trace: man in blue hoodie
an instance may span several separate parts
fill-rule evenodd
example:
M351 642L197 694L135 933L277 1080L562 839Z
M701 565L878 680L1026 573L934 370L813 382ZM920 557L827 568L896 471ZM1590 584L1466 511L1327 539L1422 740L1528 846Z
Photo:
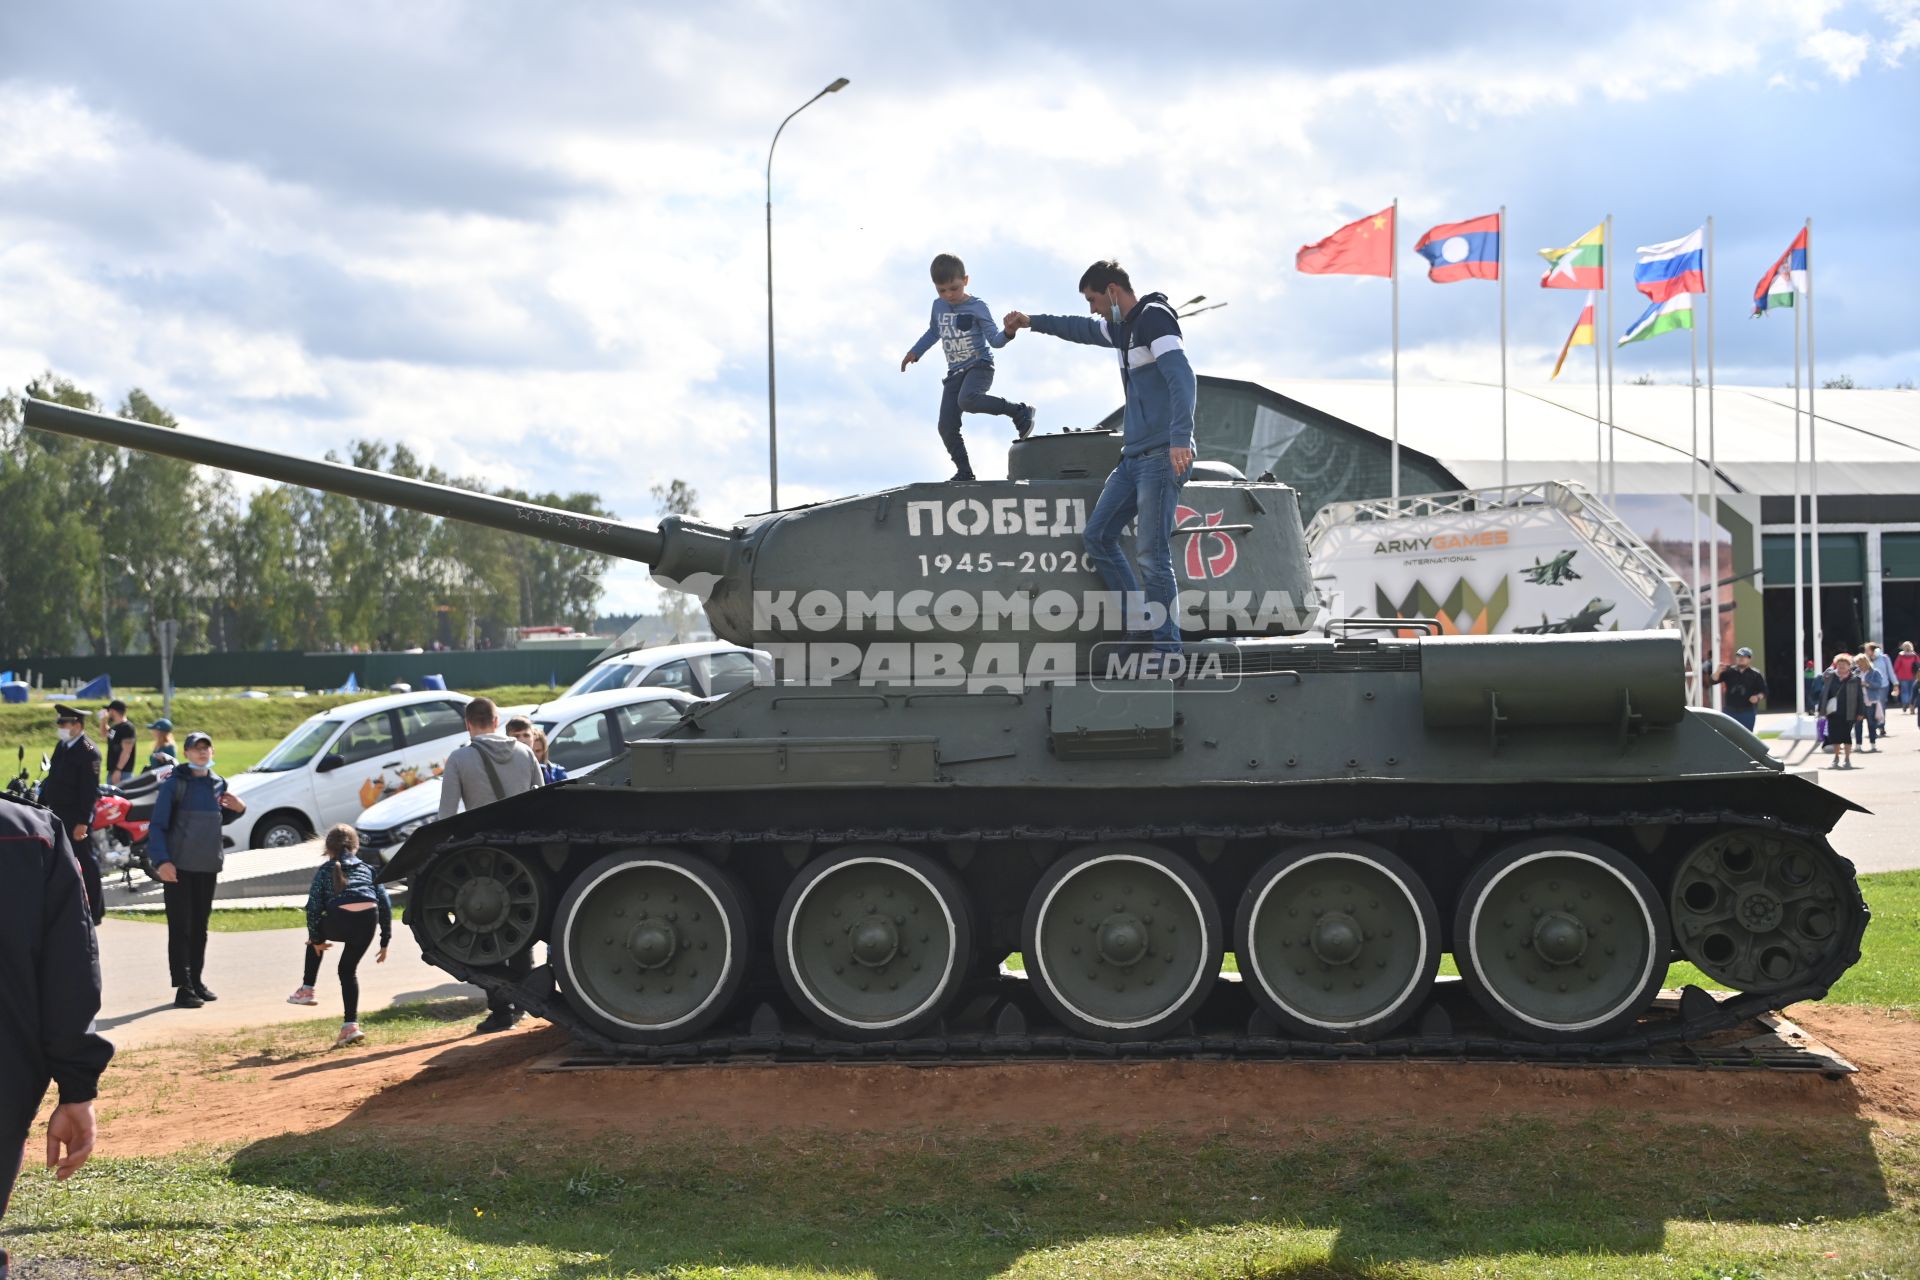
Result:
M1093 263L1078 283L1092 317L1010 314L1003 320L1006 333L1025 328L1071 341L1118 349L1125 404L1122 455L1087 521L1085 540L1089 555L1109 588L1122 594L1130 639L1148 641L1157 653L1178 654L1182 650L1171 542L1180 490L1192 470L1196 379L1184 351L1177 315L1162 293L1136 296L1127 273L1113 260ZM1138 516L1134 550L1139 576L1120 545L1120 532Z

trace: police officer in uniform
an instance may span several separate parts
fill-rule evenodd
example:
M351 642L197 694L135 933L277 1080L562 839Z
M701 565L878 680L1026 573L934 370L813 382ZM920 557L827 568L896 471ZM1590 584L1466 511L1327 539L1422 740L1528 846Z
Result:
M84 714L68 705L55 704L56 722L61 740L54 749L40 793L40 801L60 820L83 874L90 913L96 925L104 919L101 874L88 835L101 780L101 757L98 749L86 735Z
M49 1081L58 1084L59 1102L47 1125L46 1162L63 1180L84 1164L94 1147L97 1081L113 1055L113 1046L94 1031L101 998L101 981L96 938L81 875L63 820L37 805L0 795L0 1216L4 1211L24 1159L30 1129ZM4 1249L0 1251L0 1280L5 1280L9 1266Z

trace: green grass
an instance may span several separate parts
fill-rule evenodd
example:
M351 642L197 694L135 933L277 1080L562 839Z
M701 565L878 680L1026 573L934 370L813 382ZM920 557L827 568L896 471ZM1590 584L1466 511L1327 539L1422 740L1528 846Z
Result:
M405 1135L361 1127L161 1160L98 1158L78 1179L58 1188L41 1172L25 1177L9 1219L17 1255L81 1258L97 1266L226 1280L300 1276L785 1278L1190 1277L1286 1280L1505 1277L1909 1276L1920 1249L1920 1139L1841 1120L1793 1127L1654 1124L1603 1116L1573 1121L1524 1118L1463 1131L1321 1123L1302 1131L1133 1136L1042 1128L1026 1134L851 1135L801 1132L747 1140L677 1135L579 1141L533 1128L447 1135Z
M211 932L240 932L302 928L306 925L305 911L295 908L264 907L260 908L223 908L214 910L209 916L209 927ZM108 918L165 925L165 913L158 911L108 910Z

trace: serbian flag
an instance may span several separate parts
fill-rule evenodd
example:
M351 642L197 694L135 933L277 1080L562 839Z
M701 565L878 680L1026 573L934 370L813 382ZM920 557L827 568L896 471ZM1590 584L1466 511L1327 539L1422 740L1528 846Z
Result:
M1549 264L1549 268L1542 276L1540 283L1542 288L1573 288L1593 290L1606 288L1605 267L1604 223L1595 227L1568 246L1538 251Z
M1655 245L1639 247L1634 276L1635 287L1655 303L1662 303L1678 294L1704 293L1706 289L1704 274L1704 229L1700 228L1681 238Z
M1350 274L1388 277L1393 274L1392 247L1394 240L1394 209L1390 207L1349 224L1316 243L1301 247L1296 256L1296 269L1305 274Z
M1557 361L1551 377L1557 378L1572 347L1577 345L1588 346L1595 346L1594 313L1594 298L1590 292L1584 307L1566 341Z
M1794 305L1794 294L1804 287L1806 276L1808 235L1804 226L1788 249L1755 287L1753 317L1762 316L1770 307Z
M1435 282L1444 283L1473 278L1498 279L1501 238L1500 215L1496 213L1453 224L1441 224L1427 231L1413 247L1430 263L1429 278Z

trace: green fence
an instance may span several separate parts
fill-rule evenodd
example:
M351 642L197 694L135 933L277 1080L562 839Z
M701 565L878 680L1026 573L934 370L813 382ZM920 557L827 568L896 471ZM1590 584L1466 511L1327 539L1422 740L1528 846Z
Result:
M510 649L485 651L344 653L249 652L175 655L172 674L175 687L290 687L328 689L341 687L351 674L363 689L382 689L397 681L421 688L423 675L439 674L452 689L555 683L564 687L589 669L597 650ZM158 687L161 667L155 654L133 656L25 659L0 663L20 677L28 672L48 687L69 680L88 681L105 673L119 686Z

